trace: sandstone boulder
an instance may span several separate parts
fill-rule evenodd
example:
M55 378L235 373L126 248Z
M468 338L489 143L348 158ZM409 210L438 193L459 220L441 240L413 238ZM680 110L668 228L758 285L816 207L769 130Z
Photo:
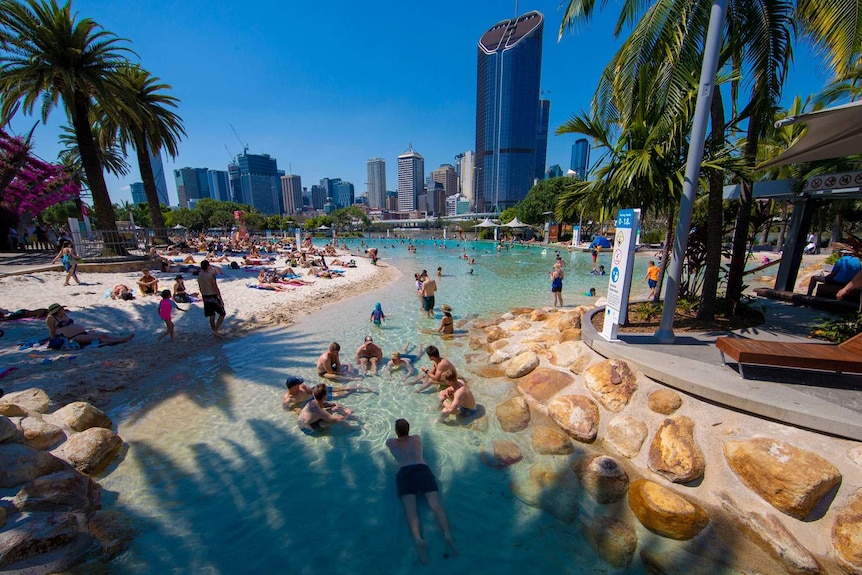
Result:
M638 542L636 533L633 527L627 523L610 517L595 517L585 528L586 539L590 546L594 549L601 559L617 569L624 569L630 565Z
M0 443L9 441L13 441L19 436L19 431L16 425L6 416L0 416Z
M581 315L574 312L566 312L564 313L560 313L549 319L546 323L547 327L551 328L555 328L562 332L571 329L581 329Z
M659 389L650 393L648 397L648 406L653 411L665 415L669 415L676 411L682 404L682 399L679 394L669 389Z
M9 568L9 570L15 569L15 565L49 552L64 556L63 566L68 567L87 550L76 544L81 537L79 524L76 515L72 513L33 513L21 517L12 525L7 525L0 539L0 569ZM51 573L66 569L49 569L38 572Z
M587 368L592 360L592 358L587 354L583 354L576 360L568 366L569 370L573 373L578 374L582 374Z
M608 425L603 438L603 444L608 446L621 455L628 458L632 458L638 455L645 440L648 433L648 428L645 422L632 416L626 415L618 415L611 420Z
M581 341L582 337L582 333L581 329L568 329L561 331L561 342L574 341Z
M473 323L473 327L484 330L485 329L494 326L496 326L506 320L503 317L486 320L480 320Z
M98 485L87 476L73 470L65 470L53 474L40 477L25 484L13 499L13 503L19 511L66 511L86 513L101 508L101 497Z
M695 480L703 476L705 469L705 458L694 436L694 421L684 416L676 416L664 420L656 432L649 449L648 462L649 468L672 482L679 483L684 483Z
M93 427L72 436L62 447L62 457L82 473L90 474L101 469L113 460L122 444L120 437L111 430L100 427Z
M502 348L504 349L498 349L492 353L488 360L491 365L498 365L511 359L512 355L508 349Z
M492 343L495 341L506 338L508 333L497 325L484 329L486 335L486 339L488 343Z
M489 425L488 418L487 414L483 414L482 416L475 419L469 418L471 419L464 427L471 430L478 432L487 432Z
M544 405L555 395L563 389L571 385L575 382L575 378L570 374L551 368L539 367L517 382L519 391L524 395L528 396L538 403Z
M50 399L43 390L36 388L29 388L31 389L8 393L0 399L0 403L5 404L14 404L25 410L34 411L40 413L45 413L50 405Z
M832 543L843 566L849 573L862 573L862 489L858 489L850 498L846 505L839 510L835 518L832 531Z
M862 467L862 445L850 449L847 456L850 461L856 465Z
M586 369L583 374L585 384L596 399L607 409L612 412L619 412L628 404L637 388L636 376L625 361L612 359L608 359L595 364Z
M492 351L503 349L507 346L509 342L505 339L500 339L502 340L497 340L487 346Z
M679 540L693 539L709 522L709 516L703 508L686 498L665 487L645 479L638 479L630 485L628 501L629 507L638 519L647 529L664 537Z
M520 354L513 358L507 365L505 369L506 375L513 380L524 376L536 369L539 365L539 357L533 351L528 351Z
M546 321L549 317L549 313L546 311L541 309L537 309L532 311L530 315L530 320L534 322Z
M553 365L561 367L567 367L576 361L583 353L582 343L574 341L565 341L549 349L548 358Z
M469 337L468 344L471 350L477 350L484 349L487 344L487 339L485 338L474 335Z
M28 414L27 410L17 405L8 403L0 403L0 415L8 417L20 417L25 416ZM1 398L0 401L4 401Z
M589 398L583 395L565 395L553 399L548 405L548 414L565 432L578 441L590 443L595 440L599 425L599 413L598 406Z
M111 558L126 550L133 539L135 531L129 518L116 510L98 511L89 516L88 528L91 534L98 542L104 557Z
M498 405L496 409L496 416L503 430L507 432L514 433L526 429L530 421L530 411L526 400L520 396L516 396Z
M824 496L841 481L841 474L836 467L815 453L803 450L777 439L765 438L756 438L747 440L727 442L724 447L725 457L730 467L746 486L783 513L800 520L805 519Z
M615 458L602 454L592 454L576 460L573 464L573 469L579 478L584 489L594 497L598 503L605 504L615 502L625 497L629 487L629 477L622 465Z
M532 323L525 321L515 321L507 324L505 327L506 331L513 332L525 331L532 328Z
M522 342L526 344L532 344L531 347L535 349L548 349L562 342L562 336L560 332L556 330L540 329L531 332L523 337Z
M532 428L531 438L533 451L538 454L557 455L567 455L574 452L574 447L567 435L554 428L542 425L538 425Z
M571 522L578 516L578 501L582 494L577 479L571 469L565 467L559 468L548 462L539 462L529 467L525 475L516 475L511 484L512 493L526 504L542 509L561 520Z
M93 427L98 427L110 429L114 426L109 417L102 411L88 403L80 401L71 403L55 411L52 416L56 421L75 431L80 432Z
M480 377L487 379L492 379L504 376L504 372L498 364L468 364L468 370L472 373Z
M41 450L47 450L52 448L65 438L65 434L62 429L52 424L45 421L40 417L26 417L21 420L20 424L25 442L28 446Z
M41 476L50 474L68 468L65 463L49 453L39 451L28 446L14 443L0 444L0 487L15 487Z
M523 456L521 451L517 444L511 441L505 440L497 440L493 442L491 453L487 452L483 445L481 455L481 460L488 466L500 469L508 467L522 460Z
M724 510L750 539L774 559L783 565L787 572L796 575L821 573L821 567L810 553L787 529L774 515L759 513L749 509L745 509L738 504L726 493L719 494L721 506Z

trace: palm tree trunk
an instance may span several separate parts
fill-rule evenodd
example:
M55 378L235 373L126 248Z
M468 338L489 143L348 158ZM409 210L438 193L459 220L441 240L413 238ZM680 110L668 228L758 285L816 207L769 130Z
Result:
M701 296L701 302L697 314L697 319L703 321L714 321L715 307L721 267L722 238L723 234L723 176L720 172L714 171L709 174L708 180L706 254L704 277ZM725 147L725 126L723 101L719 90L714 90L711 105L711 119L712 133L710 137L710 144L713 150L718 151Z
M102 230L104 235L105 249L119 255L125 255L125 248L122 246L117 228L113 207L105 181L96 144L93 136L92 127L89 122L89 98L85 93L77 92L74 96L74 112L72 120L82 164L93 199L98 228Z
M135 146L139 167L140 173L147 199L151 223L157 238L163 239L167 244L167 234L165 229L165 225L159 202L158 195L147 145L143 137L135 136Z

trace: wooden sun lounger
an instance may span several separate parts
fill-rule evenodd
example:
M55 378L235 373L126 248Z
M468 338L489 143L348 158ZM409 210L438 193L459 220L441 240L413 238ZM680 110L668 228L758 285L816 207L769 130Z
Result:
M732 337L718 337L715 343L722 356L722 361L726 364L725 354L737 362L740 376L745 379L743 368L744 364L819 370L839 373L862 373L862 332L838 345L801 342L778 342Z

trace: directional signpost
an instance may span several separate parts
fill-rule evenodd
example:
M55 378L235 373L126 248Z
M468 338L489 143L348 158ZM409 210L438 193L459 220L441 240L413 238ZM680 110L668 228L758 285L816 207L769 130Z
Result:
M631 283L636 245L635 241L639 227L640 209L626 209L619 211L616 223L615 241L612 250L612 258L602 336L609 341L617 341L617 335L620 317L625 317Z

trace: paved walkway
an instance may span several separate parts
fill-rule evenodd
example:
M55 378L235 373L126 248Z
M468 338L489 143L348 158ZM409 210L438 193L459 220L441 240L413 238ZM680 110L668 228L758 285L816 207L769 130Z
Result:
M862 441L862 376L841 375L803 370L746 366L747 380L739 377L735 364L723 365L720 352L714 346L715 339L730 332L699 333L679 332L673 344L659 344L651 334L620 334L620 342L608 342L598 335L590 321L583 321L582 337L588 345L603 356L631 361L648 377L684 392L727 407L811 430ZM804 337L812 326L830 314L771 300L757 299L754 305L763 306L766 320L762 326L734 331L736 335L756 339L783 341L811 341Z

